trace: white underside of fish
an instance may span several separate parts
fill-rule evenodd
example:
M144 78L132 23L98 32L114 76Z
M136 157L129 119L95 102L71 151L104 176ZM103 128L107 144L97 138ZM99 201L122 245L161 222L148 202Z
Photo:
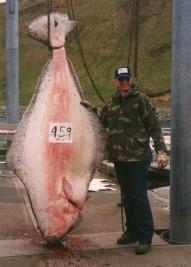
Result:
M80 103L81 99L77 89L76 83L67 60L64 48L53 50L53 56L43 71L38 84L37 92L24 115L22 120L18 127L7 156L7 161L8 165L25 185L28 191L34 213L43 236L48 241L53 241L61 239L77 222L79 218L81 210L86 200L89 183L101 156L98 146L97 133L97 129L93 125L91 115ZM72 137L70 140L62 141L56 140L55 136L49 137L55 132L50 132L52 125L71 125Z

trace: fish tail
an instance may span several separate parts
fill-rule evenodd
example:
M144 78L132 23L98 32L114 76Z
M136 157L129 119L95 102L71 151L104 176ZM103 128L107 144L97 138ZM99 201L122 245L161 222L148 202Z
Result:
M54 12L49 15L51 16L45 15L36 18L30 23L26 29L25 33L30 37L54 49L55 48L60 48L64 46L66 38L70 32L74 29L77 24L76 21L70 20L67 14Z

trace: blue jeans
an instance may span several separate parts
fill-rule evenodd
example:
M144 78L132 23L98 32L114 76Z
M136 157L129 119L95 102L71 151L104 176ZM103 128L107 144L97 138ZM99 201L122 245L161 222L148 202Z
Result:
M122 204L123 204L126 216L126 220L127 234L128 234L135 238L141 243L151 243L154 230L153 223L153 219L151 210L147 194L147 182L148 170L150 163L149 161L126 162L116 161L114 163L117 176L120 185L122 197Z

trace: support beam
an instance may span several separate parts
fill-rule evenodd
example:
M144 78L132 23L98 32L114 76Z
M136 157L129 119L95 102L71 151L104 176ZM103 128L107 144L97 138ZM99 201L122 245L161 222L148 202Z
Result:
M135 30L134 39L135 37L134 43L135 41L134 47L135 45L134 50L134 75L136 79L138 75L138 60L139 44L139 20L140 20L139 18L140 14L139 16L140 10L140 0L136 0L135 3Z
M7 0L6 3L6 93L8 121L10 123L17 123L18 121L18 114L19 96L18 87L19 89L18 66L18 0Z
M191 0L173 0L173 43L172 66L172 91L171 130L172 134L171 138L171 194L170 199L171 203L170 218L170 240L177 243L191 243L191 14Z

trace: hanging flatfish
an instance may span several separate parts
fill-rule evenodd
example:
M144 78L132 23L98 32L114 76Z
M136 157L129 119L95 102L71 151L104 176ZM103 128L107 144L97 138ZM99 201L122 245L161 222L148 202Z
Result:
M52 56L44 68L37 84L36 90L30 103L19 125L7 155L7 163L9 167L26 186L32 206L38 225L43 236L48 242L53 242L61 239L75 226L79 219L81 211L86 200L89 184L98 165L103 156L103 140L99 123L89 111L80 104L81 98L81 94L79 91L79 83L76 75L67 58L64 46L66 37L71 30L75 27L76 23L70 20L66 15L57 13L52 13L49 18L49 24L47 16L42 16L37 18L31 22L27 29L27 34L34 39L50 46L52 50Z

